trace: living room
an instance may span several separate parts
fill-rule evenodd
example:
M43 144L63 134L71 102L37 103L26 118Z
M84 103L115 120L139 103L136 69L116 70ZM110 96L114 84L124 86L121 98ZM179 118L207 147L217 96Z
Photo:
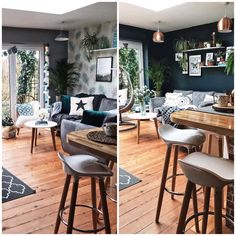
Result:
M125 86L120 82L120 97L128 89L130 96L126 105L120 109L123 124L120 129L119 166L131 177L128 185L120 190L120 233L139 234L172 234L178 232L182 232L184 223L182 217L180 222L180 214L182 207L183 195L186 184L186 177L175 175L182 172L179 163L177 166L177 158L182 159L187 155L187 149L180 146L186 146L189 138L188 130L180 129L186 127L200 128L204 133L205 142L201 143L201 151L210 155L229 157L233 159L232 140L230 145L226 139L226 135L233 136L233 102L228 104L230 94L234 88L234 77L232 71L228 71L230 60L227 58L234 45L234 31L230 30L222 32L220 21L224 16L234 19L234 6L233 2L226 4L222 2L180 2L176 1L160 4L148 4L144 1L135 3L128 1L119 4L120 63L130 78L130 83ZM232 200L230 190L224 192L223 210L229 218L233 219L233 214L229 206ZM217 227L213 218L209 216L207 231L201 227L203 217L200 215L200 232L212 233ZM185 229L187 233L196 233L194 218L193 216ZM197 194L198 207L202 210L204 203L204 194L200 190ZM218 109L218 105L223 97L227 98L225 111ZM227 227L223 224L223 233L232 233L233 227L227 220ZM188 216L196 212L196 201L193 208L191 202L188 211ZM175 159L170 158L170 146L175 146ZM227 128L223 130L218 123L223 117L227 117L223 122ZM150 90L154 90L158 97L152 98ZM210 206L214 210L214 199L212 195ZM122 71L120 80L128 76ZM185 136L185 143L181 140L181 136ZM214 116L218 111L221 116ZM136 74L132 69L136 67ZM210 121L207 123L204 117Z
M53 4L48 3L47 7L39 3L27 5L7 2L2 12L2 66L3 70L2 105L3 125L2 132L3 168L2 216L3 233L17 234L22 233L72 233L76 227L82 232L115 233L117 224L116 193L115 185L116 181L116 163L117 159L116 140L113 136L100 137L101 127L106 123L105 131L114 133L114 124L117 120L117 78L116 74L117 62L117 2L99 2L91 4L78 2L73 4L59 3L57 7ZM91 139L98 136L114 145L102 144L92 145L82 147L72 140L78 136L71 136L71 143L67 143L66 135L77 130L89 133L92 128ZM82 165L82 168L72 173L68 169L67 156L75 159L74 165ZM106 197L107 186L110 180L110 198ZM78 190L77 204L71 201ZM72 174L74 181L69 181L68 173ZM67 187L68 197L63 200ZM72 206L64 208L65 204ZM103 217L98 215L103 212Z

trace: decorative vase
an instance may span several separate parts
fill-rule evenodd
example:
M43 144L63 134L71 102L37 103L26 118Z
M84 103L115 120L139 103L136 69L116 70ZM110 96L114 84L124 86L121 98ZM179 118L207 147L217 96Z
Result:
M146 114L146 106L144 101L141 101L140 104L140 110L141 116L145 116Z

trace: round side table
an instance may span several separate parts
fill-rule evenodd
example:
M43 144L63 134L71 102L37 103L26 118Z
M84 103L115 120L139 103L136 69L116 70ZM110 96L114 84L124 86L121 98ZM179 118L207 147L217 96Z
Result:
M57 123L52 121L47 121L47 124L36 124L37 120L33 120L35 121L29 121L25 123L25 126L31 128L32 128L32 132L31 147L31 153L33 153L34 144L36 147L37 143L37 130L43 128L50 128L51 132L52 139L54 150L56 150L55 133L55 128L53 128L57 126Z
M155 113L146 113L146 115L141 115L141 113L135 113L128 115L129 118L133 120L137 120L137 142L139 145L140 131L140 122L143 120L148 120L153 119L155 126L158 138L159 138L158 127L157 114Z

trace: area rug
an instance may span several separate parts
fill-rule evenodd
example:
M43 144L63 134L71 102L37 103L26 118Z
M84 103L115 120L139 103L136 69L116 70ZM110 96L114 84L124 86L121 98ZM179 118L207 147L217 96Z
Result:
M124 170L125 169L119 168L119 189L120 191L132 186L140 182L142 181L133 175Z
M4 168L2 168L2 203L14 200L31 194L35 193L35 190L31 189L31 188L19 179Z

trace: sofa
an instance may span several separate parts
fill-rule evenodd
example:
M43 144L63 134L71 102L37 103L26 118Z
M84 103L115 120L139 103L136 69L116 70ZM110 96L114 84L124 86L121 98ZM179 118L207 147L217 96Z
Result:
M150 101L150 112L153 112L158 114L159 120L163 123L167 123L171 124L170 119L170 114L176 111L187 109L204 110L211 109L213 103L214 105L215 101L215 98L218 96L224 94L219 92L211 91L204 91L182 90L174 90L173 93L166 93L166 97L159 97L151 98ZM172 100L170 99L171 97L172 95Z
M81 93L74 96L62 95L61 97L61 101L53 103L51 112L51 116L50 119L55 122L57 123L57 131L58 135L60 133L61 125L63 120L77 121L82 119L82 115L70 115L70 99L73 97L81 98L94 97L93 101L92 102L92 108L89 110L100 111L107 111L117 109L117 100L112 98L107 98L105 95L101 94L93 94L91 95L83 93Z

